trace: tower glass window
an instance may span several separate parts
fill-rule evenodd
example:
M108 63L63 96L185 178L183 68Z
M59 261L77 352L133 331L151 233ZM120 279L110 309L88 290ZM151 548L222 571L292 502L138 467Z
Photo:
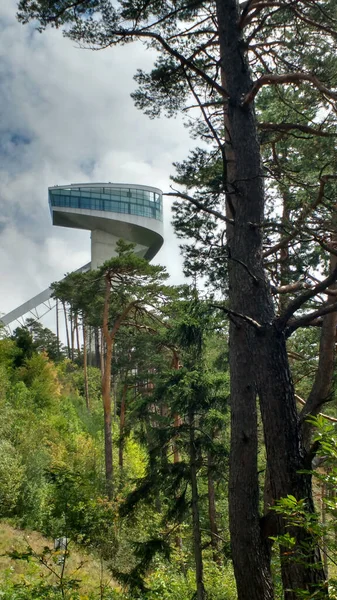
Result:
M106 185L101 187L97 186L93 187L88 186L51 188L49 191L49 197L50 207L70 208L111 212L141 216L162 221L163 217L162 206L162 194L145 188L137 187L122 187L112 184L111 187Z

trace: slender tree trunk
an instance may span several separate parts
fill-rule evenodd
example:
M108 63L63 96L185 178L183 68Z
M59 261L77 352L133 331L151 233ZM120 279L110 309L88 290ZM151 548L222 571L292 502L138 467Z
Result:
M179 368L179 358L178 354L174 349L173 351L172 365L172 369L178 370ZM174 463L179 463L180 459L178 448L175 440L174 438L173 443ZM174 426L177 431L179 427L180 427L181 423L180 415L176 414L174 416Z
M173 458L174 464L180 463L180 455L176 439L178 438L176 434L173 440ZM176 531L175 542L176 547L182 552L183 548L183 544L181 534L181 529L179 526ZM172 361L171 365L172 369L179 370L179 357L177 351L174 349L172 349L173 353ZM174 416L174 427L177 432L181 424L181 419L177 412ZM185 573L185 568L184 563L182 563L183 567L182 567Z
M100 359L100 368L102 375L104 372L104 367L106 360L105 351L106 353L106 344L104 339L104 335L103 331L101 331L100 340L100 355L99 353Z
M173 441L173 453L174 463L178 463L180 460L180 456L177 444L175 438ZM175 414L174 417L174 425L175 429L178 429L179 428L181 424L181 420L178 414Z
M113 456L112 433L111 395L111 365L113 349L113 339L106 339L106 349L104 370L102 378L102 391L104 414L104 428L105 450L105 468L107 492L109 499L111 499L113 495Z
M97 368L101 368L101 362L100 343L100 331L98 327L95 327L94 331L95 351L95 365Z
M101 369L102 377L102 392L104 415L104 429L105 451L105 468L107 492L109 500L113 497L113 457L112 434L111 396L111 376L112 360L115 332L109 332L109 325L110 293L111 285L108 275L105 278L105 297L103 315L102 344L103 346L103 335L104 335L106 351L104 354L101 349L101 357L105 357L103 369Z
M129 303L117 318L111 330L109 330L109 317L111 289L111 284L109 272L105 274L105 294L103 314L102 341L101 357L104 357L104 363L101 370L102 374L102 391L104 414L105 452L105 464L107 491L110 500L113 496L114 487L113 484L113 456L112 433L111 395L111 378L113 349L115 340L115 336L124 320L134 306L134 302ZM105 354L103 351L103 344L105 341Z
M75 340L74 323L74 316L72 310L70 310L70 325L71 343L71 360L74 361L74 344Z
M177 443L175 438L173 441L173 460L174 464L176 464L180 462L180 455ZM180 533L181 529L179 526L176 531L175 542L176 547L182 552L183 546L182 538ZM175 429L179 428L181 424L181 419L179 415L175 413L174 418L174 425Z
M63 309L64 313L65 325L66 332L67 346L67 350L68 358L70 359L71 357L69 332L67 314L66 308L64 302L62 302Z
M288 285L289 281L290 270L289 257L289 248L287 244L280 251L280 286ZM288 191L283 191L283 202L282 221L282 225L286 231L289 225L290 215L288 195ZM286 294L280 294L279 301L279 312L282 313L286 306L288 299Z
M257 430L255 393L259 395L271 488L274 500L291 494L298 498L307 498L308 510L313 511L310 477L298 472L305 467L305 456L299 433L294 392L289 369L284 334L275 324L275 313L269 286L264 273L262 255L262 227L264 216L264 187L254 109L252 105L242 107L242 99L251 88L252 82L245 54L244 40L238 26L239 18L237 0L216 0L221 57L222 84L224 88L226 141L224 170L227 174L226 184L228 216L234 219L234 225L229 225L227 235L230 309L252 320L232 317L230 329L231 421L230 494L230 524L233 558L239 600L271 600L273 596L268 547L259 523L258 488L256 469ZM310 558L315 565L311 568L299 561L282 561L282 575L284 590L311 590L312 586L324 582L324 574L319 565L319 550L307 535L305 541L314 545ZM284 522L278 520L278 533L284 533ZM285 592L286 599L294 598L295 591Z
M87 330L88 334L88 340L87 351L89 348L88 359L88 364L89 366L93 366L92 355L92 335L93 329L90 325Z
M193 542L195 562L195 568L197 592L196 595L197 600L205 600L206 596L203 579L203 567L201 543L200 518L199 515L199 501L197 481L197 457L195 444L194 415L190 409L189 414L189 433L190 441L189 445L190 463L190 471L192 495L192 512L193 534Z
M90 402L89 393L88 378L87 357L87 332L85 323L83 321L83 361L84 379L85 397L87 410L90 412Z
M76 336L77 354L79 360L81 355L80 344L79 331L78 316L77 311L74 316L74 325L76 332Z
M213 476L213 460L212 456L210 452L208 452L207 459L207 469L208 491L208 509L210 528L211 540L211 544L213 552L213 560L218 564L222 563L220 555L219 540L219 534L217 524L214 481Z
M59 325L59 302L57 298L56 300L56 327L57 345L57 356L59 360L60 358L60 344Z
M321 487L321 519L323 527L322 543L323 559L324 569L326 578L328 581L328 558L327 554L328 550L327 543L327 535L325 530L326 522L326 507L325 500L327 496L327 487L325 483L326 482L322 482Z
M127 383L124 383L122 393L120 413L120 424L119 447L119 466L121 471L123 470L124 462L124 431L125 427L126 405L126 399L128 386Z

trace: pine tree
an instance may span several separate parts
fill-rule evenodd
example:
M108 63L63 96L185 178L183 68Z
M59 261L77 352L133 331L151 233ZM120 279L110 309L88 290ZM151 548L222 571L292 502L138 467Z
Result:
M126 0L117 4L104 0L82 0L75 5L67 0L20 0L18 17L24 22L37 18L40 28L67 25L66 33L70 38L99 48L141 39L160 54L150 75L139 71L137 78L140 88L134 95L136 105L153 117L163 112L170 116L180 110L200 110L200 119L195 121L192 133L210 142L212 151L222 163L222 179L218 194L210 198L183 190L171 193L201 212L214 216L221 235L218 251L223 277L228 270L228 279L218 282L221 289L228 288L229 304L221 307L230 319L231 414L230 505L232 552L239 600L272 600L273 594L270 566L269 544L259 515L259 486L257 468L257 394L262 416L272 495L276 500L289 494L307 499L308 510L313 511L310 477L305 472L308 456L303 445L286 348L286 336L300 327L336 310L337 304L317 301L315 309L310 311L310 301L336 281L337 270L310 289L296 295L279 316L271 291L270 278L264 261L263 232L269 224L264 214L271 196L265 191L266 172L262 170L258 117L254 102L268 89L281 96L285 109L291 105L286 117L261 123L260 130L308 136L309 144L336 126L334 112L330 110L337 98L335 61L336 33L333 0L318 2L296 0L279 3L249 2L239 5L236 0L141 2ZM323 164L319 178L308 182L315 198L312 205L303 207L297 215L297 224L278 241L271 232L270 256L280 242L283 250L303 232L308 215L315 220L316 206L324 207L335 194L336 179L330 156L328 168ZM312 566L295 561L282 564L283 584L287 600L295 598L297 589L311 593L320 589L324 596L324 575L317 546L312 552ZM324 219L320 223L315 241L330 252L334 251L330 241L325 240ZM278 158L271 145L271 170L277 178ZM278 519L276 532L284 534L284 521ZM316 108L314 116L308 114L307 106ZM299 178L290 174L294 186L298 185ZM305 307L304 316L297 314Z

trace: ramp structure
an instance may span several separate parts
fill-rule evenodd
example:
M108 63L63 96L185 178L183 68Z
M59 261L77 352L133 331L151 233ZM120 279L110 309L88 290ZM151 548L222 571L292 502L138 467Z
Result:
M135 251L138 255L150 260L157 254L163 243L163 219L162 192L157 188L141 185L105 183L96 183L92 184L73 184L65 186L53 186L48 189L50 210L53 224L64 227L91 230L91 262L78 270L78 272L94 269L116 254L116 243L121 238L127 242L135 243ZM39 320L39 306L47 312L54 307L50 304L51 290L48 288L42 292L0 318L0 322L5 326L21 319L24 315L29 314Z

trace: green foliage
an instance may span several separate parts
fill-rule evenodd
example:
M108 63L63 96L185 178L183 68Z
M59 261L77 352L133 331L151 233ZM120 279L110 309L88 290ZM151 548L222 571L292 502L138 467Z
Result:
M337 479L337 442L335 425L322 416L308 418L314 429L313 446L317 452L318 469L307 472L314 478L316 485L316 493L320 496L322 505L321 514L314 513L308 508L307 499L296 499L292 494L277 501L272 509L284 520L286 525L284 533L272 539L280 545L281 553L281 561L290 561L303 564L310 567L312 563L313 553L316 547L320 548L322 555L326 554L324 562L326 566L333 571L333 575L328 578L325 586L312 584L311 588L307 590L296 590L297 598L326 598L327 586L329 587L329 597L333 599L337 597L337 581L335 571L337 553L336 534L337 499L336 495Z
M63 345L60 342L55 334L49 329L43 326L37 321L31 318L26 319L25 325L30 332L33 338L35 350L38 352L45 352L52 361L56 362L62 360L65 356Z
M19 373L20 377L29 388L33 401L38 408L45 408L54 404L59 396L59 384L57 378L57 373L54 366L49 361L47 355L34 353L31 357L26 359Z
M13 511L17 504L24 476L24 469L22 464L20 455L13 445L8 440L0 440L0 454L1 458L0 463L0 517L9 516Z
M32 335L26 327L18 327L14 332L12 339L16 343L17 352L14 359L14 363L17 368L22 365L26 359L30 359L33 355L35 348Z

